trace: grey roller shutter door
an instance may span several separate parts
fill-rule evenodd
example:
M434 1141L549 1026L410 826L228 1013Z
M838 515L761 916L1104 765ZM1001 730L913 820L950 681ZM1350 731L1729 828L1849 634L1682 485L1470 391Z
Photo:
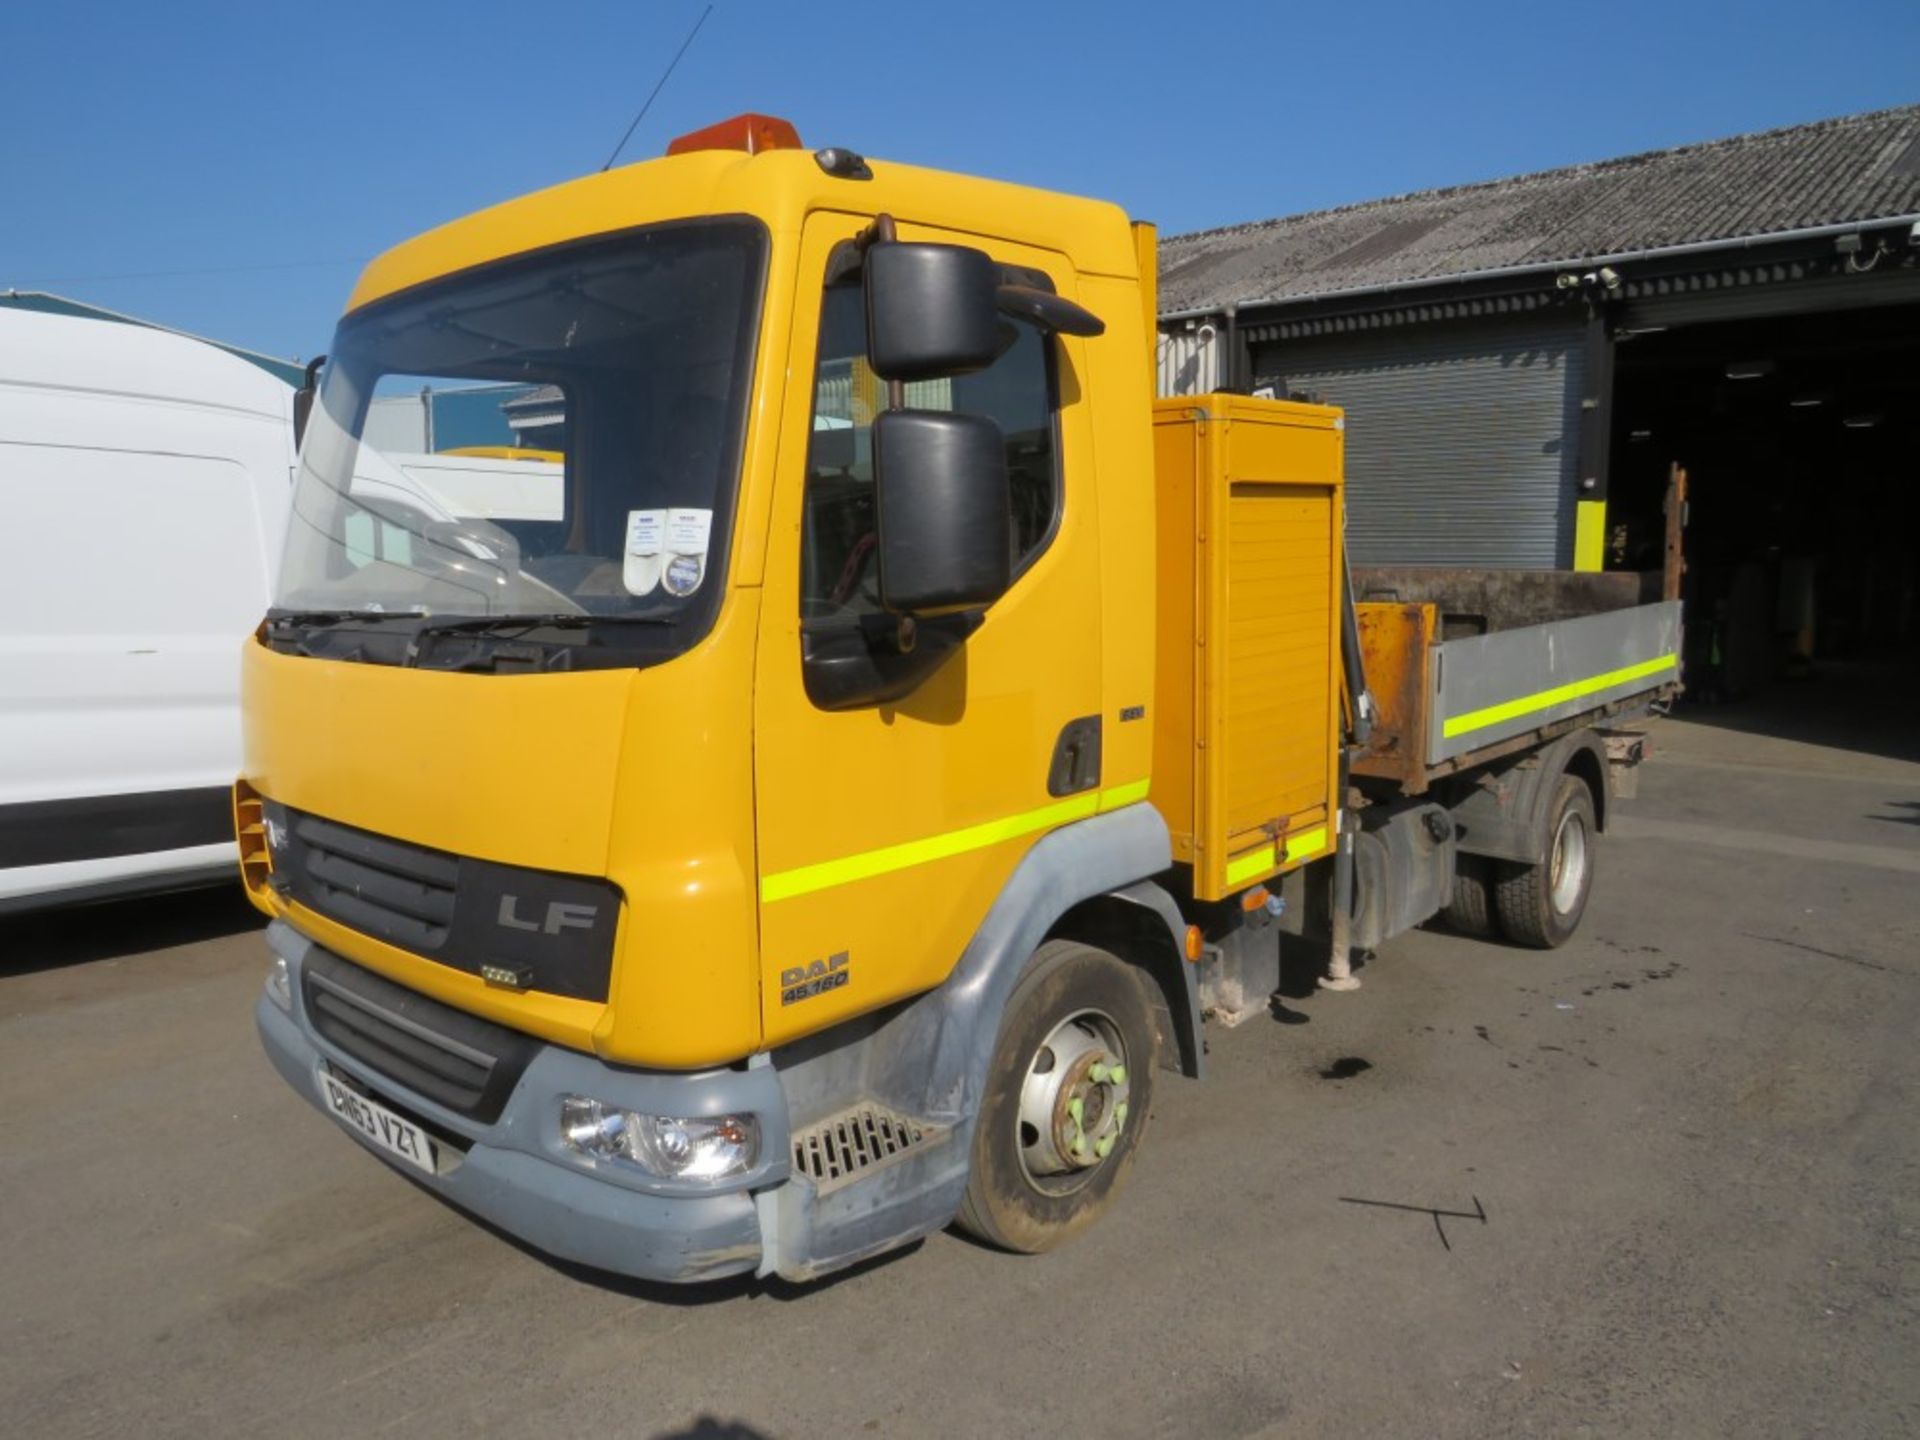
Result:
M1345 408L1349 543L1353 563L1363 565L1443 565L1494 568L1563 568L1571 562L1583 359L1582 328L1576 321L1527 319L1408 327L1263 344L1254 351L1257 385L1274 385L1276 394L1304 392Z

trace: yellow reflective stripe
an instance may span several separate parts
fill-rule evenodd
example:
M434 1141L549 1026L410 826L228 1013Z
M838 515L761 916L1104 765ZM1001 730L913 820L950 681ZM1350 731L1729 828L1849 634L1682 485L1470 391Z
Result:
M1328 830L1323 826L1288 839L1286 849L1286 858L1291 861L1320 853L1328 848Z
M1276 851L1274 845L1268 845L1228 862L1226 872L1226 883L1231 887L1251 877L1273 869L1276 864Z
M1652 676L1677 667L1677 654L1670 653L1637 664L1446 719L1443 725L1443 738L1449 738L1490 726L1605 690L1630 681Z
M1133 803L1145 797L1150 782L1140 780L1102 792L1088 792L1024 813L942 834L765 876L759 885L762 902L778 901L969 852Z
M1280 863L1278 846L1270 844L1229 861L1226 872L1226 883L1230 887L1276 868ZM1328 842L1328 827L1322 826L1286 839L1284 857L1289 862L1309 857L1326 850Z

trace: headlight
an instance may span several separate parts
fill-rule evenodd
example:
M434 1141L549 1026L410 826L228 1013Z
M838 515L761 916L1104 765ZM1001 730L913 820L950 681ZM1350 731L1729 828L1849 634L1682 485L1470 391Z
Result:
M757 1161L759 1130L757 1117L736 1115L696 1118L654 1115L617 1108L589 1098L564 1096L561 1107L561 1133L568 1147L590 1158L633 1165L657 1178L717 1181L749 1171Z
M284 1011L290 1013L292 1008L289 964L283 956L273 955L265 988L270 999Z

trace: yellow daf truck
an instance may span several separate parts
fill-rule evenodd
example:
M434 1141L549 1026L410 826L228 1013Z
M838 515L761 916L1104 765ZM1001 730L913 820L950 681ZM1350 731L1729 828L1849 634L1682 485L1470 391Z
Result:
M1111 1200L1147 1130L1160 1077L1203 1071L1202 1019L1264 1007L1282 945L1330 945L1329 984L1352 986L1347 957L1436 914L1528 944L1557 944L1580 919L1618 768L1636 755L1622 722L1675 688L1678 604L1602 577L1460 603L1434 574L1346 575L1339 411L1229 395L1155 401L1155 237L1111 205L804 147L784 122L749 115L675 142L667 155L503 204L397 246L361 276L310 402L277 599L244 653L244 767L234 795L245 885L270 920L271 971L256 1014L267 1054L291 1085L384 1159L458 1206L559 1257L652 1280L818 1275L956 1222L1001 1247L1038 1252L1083 1229ZM506 386L510 424L538 425L542 493L482 515L376 480L378 398L422 387Z

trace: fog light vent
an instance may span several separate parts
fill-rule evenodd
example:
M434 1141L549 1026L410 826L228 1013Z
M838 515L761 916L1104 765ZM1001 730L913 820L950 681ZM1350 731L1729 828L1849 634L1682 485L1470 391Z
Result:
M855 1107L801 1130L793 1138L793 1172L808 1179L824 1191L851 1180L877 1166L898 1159L941 1132L879 1106L870 1104Z

